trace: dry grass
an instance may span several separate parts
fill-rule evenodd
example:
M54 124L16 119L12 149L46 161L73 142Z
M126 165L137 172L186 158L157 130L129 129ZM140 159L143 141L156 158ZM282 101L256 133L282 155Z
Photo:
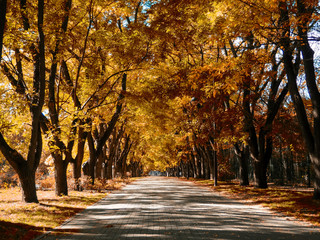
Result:
M21 202L21 191L17 188L0 191L0 239L4 238L5 239L32 239L36 236L41 234L46 231L58 226L73 215L83 210L88 206L98 201L103 197L106 196L106 193L96 193L87 191L79 192L70 191L69 196L58 197L54 195L54 191L38 191L39 204L31 203L29 204Z
M246 201L248 203L255 203L260 204L282 214L320 226L320 200L313 200L313 189L302 188L298 189L290 187L271 186L267 189L259 189L252 186L247 187L239 186L239 184L231 182L218 182L218 186L214 187L214 182L211 180L200 180L192 179L195 183L211 187L215 191L220 192L229 197Z
M39 235L60 225L67 219L103 198L109 193L107 193L100 190L88 190L80 192L70 191L68 196L56 197L54 191L37 191L37 193L39 204L31 203L23 203L21 200L21 192L19 188L12 188L8 189L0 189L0 239L10 240L11 239L16 239L27 240L32 239ZM129 182L128 180L124 181L115 181L109 186L108 190L120 189L124 184Z

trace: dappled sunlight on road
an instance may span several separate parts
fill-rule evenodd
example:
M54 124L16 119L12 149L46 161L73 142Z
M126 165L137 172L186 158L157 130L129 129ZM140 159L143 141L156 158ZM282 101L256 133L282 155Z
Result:
M319 230L306 224L279 217L258 205L248 205L220 196L204 187L197 186L192 183L171 178L149 177L135 182L127 186L122 190L111 194L98 204L93 205L57 230L65 235L59 235L59 239L306 239L320 239ZM57 239L53 234L43 239ZM78 228L78 232L73 230Z

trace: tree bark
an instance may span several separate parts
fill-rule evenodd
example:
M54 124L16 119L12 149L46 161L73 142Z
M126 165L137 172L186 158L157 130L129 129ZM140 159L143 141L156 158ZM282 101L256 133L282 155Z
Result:
M88 141L89 151L89 158L88 162L89 166L89 175L91 179L92 183L92 185L94 185L95 177L95 168L97 160L96 152L95 147L94 140L91 132L89 132L87 137Z
M54 173L55 179L55 192L56 196L63 196L63 195L67 196L68 194L67 175L67 170L68 162L65 161L59 158L62 156L58 156L54 158L55 169Z
M239 168L240 182L240 186L249 186L249 182L248 165L249 153L249 149L248 145L246 145L242 144L242 150L240 147L238 143L237 142L234 146L236 155L239 161Z
M210 158L209 156L209 162L210 176L210 180L214 180L214 155L212 151L210 151L209 154Z
M98 159L98 161L96 167L96 178L105 178L105 174L103 173L105 173L106 163L107 165L106 160L107 159L106 152L106 145L104 145L102 152Z
M29 171L26 165L24 168L20 169L19 173L18 174L20 180L22 193L22 199L24 202L31 203L38 203L38 201L36 191L35 175L35 171Z
M218 186L218 162L217 151L213 151L213 155L214 163L213 167L214 175L214 186Z
M116 151L118 140L119 133L117 136L117 132L115 128L112 134L112 138L110 138L108 142L109 142L108 148L109 152L107 159L107 167L106 178L109 179L113 179L113 168L115 159Z
M97 178L101 178L103 174L102 173L103 166L105 162L106 158L106 144L104 144L102 148L102 152L101 153L97 159L97 161L95 165L95 177ZM99 126L99 131L96 131L96 142L97 142L99 138L99 134L101 135L104 131L106 127L106 124L104 123L100 123Z
M112 169L113 165L113 158L108 158L107 163L106 179L113 179Z
M202 166L201 159L197 153L194 157L195 157L195 159L197 166L197 176L200 180L203 176L202 173Z
M192 153L191 151L188 155L188 159L190 164L190 169L191 177L196 178L197 174L196 176L196 170L195 163L194 159L192 155Z
M128 134L125 138L125 141L122 153L120 155L121 171L121 177L126 177L127 162L127 158L132 146L132 142L130 142L130 137Z
M81 126L79 126L78 129L78 145L77 154L74 160L73 161L73 176L75 184L74 187L76 191L80 191L82 190L81 183L81 179L80 181L81 176L81 172L82 164L84 156L84 150L87 134Z

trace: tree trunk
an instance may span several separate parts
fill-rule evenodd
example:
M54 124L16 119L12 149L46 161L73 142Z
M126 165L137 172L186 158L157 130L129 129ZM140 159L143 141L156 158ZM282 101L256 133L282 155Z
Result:
M137 177L141 177L142 171L142 167L140 163L141 162L136 163L138 164L137 171L137 175L136 173Z
M101 155L100 153L100 157L99 155L98 160L96 164L95 171L95 176L97 179L101 179L102 175L102 171L105 158L104 152L103 150Z
M266 141L266 145L264 144L264 140L263 142L259 141L259 145L260 153L258 156L256 156L252 154L255 168L254 170L255 180L256 187L261 188L266 188L268 187L267 178L267 168L269 164L270 161L273 148L272 145L272 138L267 136ZM263 135L262 137L260 133L259 140L263 137Z
M314 193L313 195L314 199L320 199L320 149L317 149L315 154L310 154L310 159L313 164L314 172L315 173L314 180Z
M74 190L77 191L81 191L83 190L81 184L81 165L80 163L80 167L77 162L74 162L72 166L73 166L73 170L74 186Z
M54 173L55 179L55 192L56 196L63 196L63 195L67 196L68 194L67 175L67 168L68 164L66 161L62 160L62 157L60 156L56 156L54 159L55 169Z
M203 173L202 175L203 171L201 170L203 170L202 166L203 166L201 157L197 154L196 157L198 164L198 178L201 178L199 179L203 178Z
M80 181L81 176L81 172L82 164L84 156L84 150L87 134L82 127L79 127L78 130L78 144L77 155L73 162L73 175L75 186L74 184L74 188L76 191L80 191L82 190L81 183L81 179Z
M197 152L196 157L198 162L199 172L198 174L199 178L205 178L205 170L204 161L205 161L202 154L201 147L202 146L195 146L196 154Z
M89 176L91 177L92 185L94 185L95 177L95 168L98 156L96 155L96 151L94 145L94 141L91 133L88 133L87 140L88 138L89 154L90 155L89 158L88 162L89 166Z
M187 167L187 173L186 178L189 179L190 177L190 171L191 169L190 164L191 164L189 160L187 163L186 169Z
M210 180L214 180L214 151L211 146L209 142L207 145L206 153L207 151L208 160L209 174L209 178Z
M130 136L126 136L125 139L125 143L123 151L120 156L121 162L122 163L121 168L121 173L122 177L126 177L127 165L127 158L129 153L132 146L132 143L130 143Z
M203 169L204 167L204 178L206 179L210 179L210 175L209 162L209 158L208 158L206 153L204 152L207 150L203 149L204 153L203 151L203 158L204 164Z
M192 162L193 160L194 172L194 178L198 178L196 179L200 178L199 173L200 169L199 171L199 166L197 157L194 155L194 150L192 150L191 152Z
M280 183L278 184L283 185L284 185L285 175L284 159L283 154L282 144L282 140L283 139L279 138L280 142L279 151L279 173Z
M266 170L265 165L262 160L258 159L254 159L254 170L255 184L257 188L260 188L265 189L268 187L267 180Z
M21 186L22 194L22 201L29 203L38 203L37 195L36 192L35 175L35 171L28 171L30 170L26 167L23 168L22 167L18 173L18 174Z
M101 153L98 157L97 161L95 165L95 177L99 179L100 178L102 177L102 171L106 156L106 145L105 143L102 147L102 149ZM95 137L96 138L95 142L97 143L99 139L99 135L98 132L101 136L103 134L106 127L105 125L107 125L104 123L100 123L99 126L99 132L97 130L96 133L97 133Z
M284 158L284 166L286 181L288 183L292 183L293 179L292 166L292 161L291 156L292 156L290 148L288 146L286 153L287 151L287 153Z
M42 145L38 146L38 151L35 155L35 162L27 161L15 150L10 147L7 143L0 132L0 149L2 153L9 162L14 169L18 175L20 181L22 192L22 200L29 203L33 202L38 203L36 191L35 180L35 172L38 166L40 160ZM37 136L41 138L40 132Z
M132 173L132 177L138 177L139 175L139 162L135 161L133 162L131 162L131 167L132 165L131 169Z
M113 179L112 171L113 163L113 158L109 158L107 162L107 170L106 179Z
M240 162L240 186L249 186L248 168L248 160L249 154L242 154L239 160Z
M310 189L311 185L311 166L310 168L311 163L310 165L311 161L309 155L307 157L307 185Z
M190 177L196 178L195 168L194 161L191 155L191 153L190 153L187 155L188 159L190 172L188 173L190 173L189 176Z
M115 163L115 159L117 148L118 138L116 129L115 129L112 135L112 139L110 139L109 144L109 154L107 160L107 179L114 179L112 178L116 176L113 176L113 169L115 169L116 168Z
M235 145L235 152L237 157L239 161L239 168L240 182L240 186L248 186L249 184L249 178L248 167L249 149L248 145L242 146L242 148L241 150L237 142Z
M217 152L215 149L215 142L213 137L210 137L210 139L207 146L209 159L211 167L210 168L210 174L211 172L210 179L213 180L214 180L214 186L217 186L218 184L218 163Z
M214 176L214 186L218 186L218 163L217 152L215 151L213 151L213 154L214 158L213 156L214 162L213 166Z

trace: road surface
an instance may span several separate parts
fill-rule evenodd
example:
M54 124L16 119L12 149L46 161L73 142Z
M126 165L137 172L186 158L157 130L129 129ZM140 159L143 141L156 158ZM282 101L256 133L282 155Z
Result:
M42 236L37 240L52 240L56 239L73 240L79 239L90 240L147 239L179 239L183 240L190 239L194 240L201 239L248 239L252 240L273 239L300 239L307 240L320 239L319 229L305 223L291 220L273 213L269 210L259 205L246 204L226 198L205 187L200 187L191 182L183 181L174 178L158 177L148 177L136 181L124 187L123 189L110 194L104 199L90 207L50 233Z

